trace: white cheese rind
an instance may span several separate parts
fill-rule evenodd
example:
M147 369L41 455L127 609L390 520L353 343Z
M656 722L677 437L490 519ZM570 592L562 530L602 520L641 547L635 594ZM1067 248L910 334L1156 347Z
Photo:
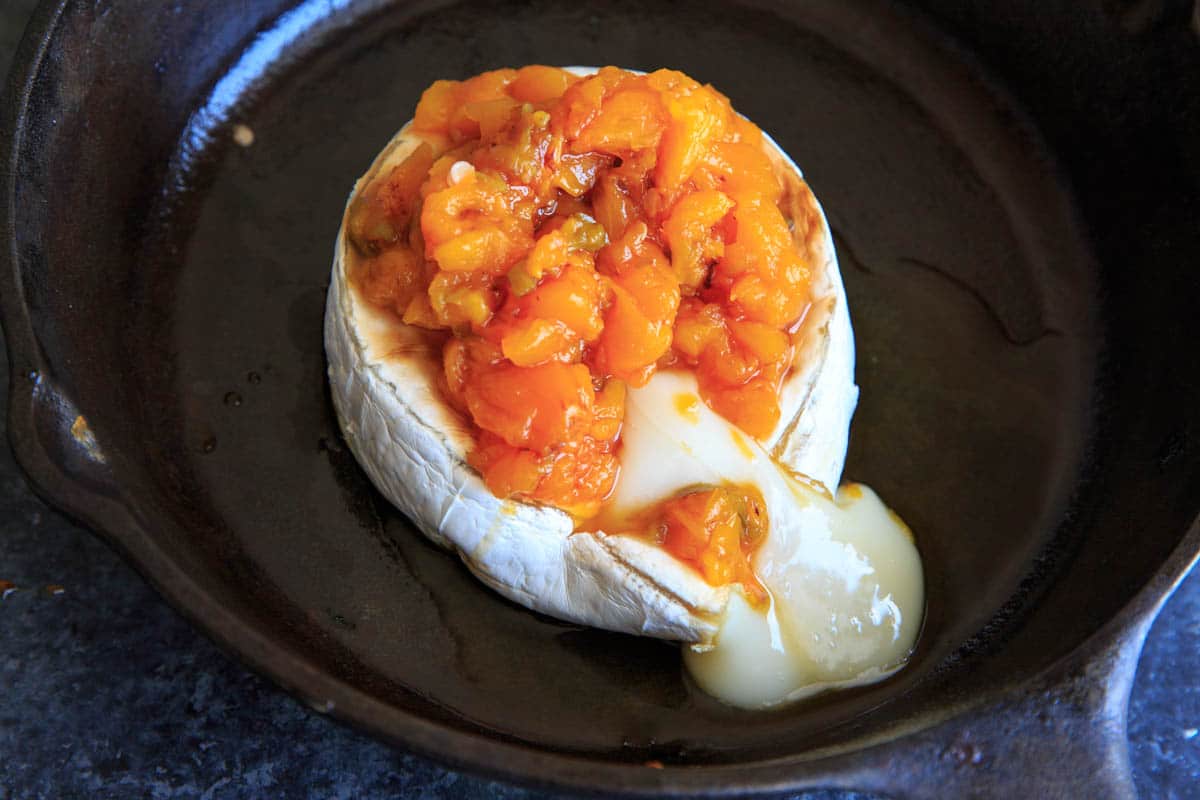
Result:
M611 630L703 644L714 639L731 587L711 587L699 575L658 548L629 537L596 533L572 533L571 517L556 509L497 499L465 460L472 440L465 422L437 394L435 375L442 361L394 318L366 304L350 284L347 273L352 254L344 219L337 242L326 311L325 338L333 402L347 442L377 488L432 540L456 551L467 566L488 586L521 605L558 618ZM846 302L828 228L814 200L822 226L812 306L801 328L797 367L788 375L781 398L784 411L780 425L766 445L776 459L834 489L840 477L857 390L853 382L854 348ZM408 135L405 126L355 187L360 190L375 175L404 159L420 141ZM770 142L784 162L800 173L775 144Z
M555 509L496 499L465 460L469 439L464 441L461 422L435 393L424 358L416 353L379 358L371 344L369 326L360 322L376 313L355 295L340 269L334 276L328 297L325 333L332 397L347 442L376 487L431 539L454 550L481 580L512 601L559 618L609 629L689 641L708 639L716 630L711 617L723 609L726 590L716 590L701 581L683 588L686 596L672 596L616 554L603 534L572 535L571 517Z

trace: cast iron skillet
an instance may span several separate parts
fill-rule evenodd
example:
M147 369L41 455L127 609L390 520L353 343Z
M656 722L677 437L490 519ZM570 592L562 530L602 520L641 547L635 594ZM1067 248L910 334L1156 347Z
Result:
M1200 364L1200 111L1198 23L1171 3L924 2L924 13L871 0L795 3L402 3L377 0L214 0L204 3L45 2L26 35L3 107L3 314L12 367L10 438L38 491L109 538L186 614L241 658L308 700L389 740L460 766L537 784L659 795L844 786L912 796L1131 796L1123 714L1146 626L1200 547ZM873 484L916 529L928 576L928 620L910 666L890 682L769 714L728 710L688 686L673 646L556 623L503 602L422 538L374 492L340 440L325 387L321 323L334 237L347 191L432 79L533 62L679 68L717 85L796 157L831 216L856 324L862 396L846 475Z

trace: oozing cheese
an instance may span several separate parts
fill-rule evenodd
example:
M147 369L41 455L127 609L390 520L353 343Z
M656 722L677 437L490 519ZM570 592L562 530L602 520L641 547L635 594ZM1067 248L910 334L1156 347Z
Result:
M752 609L740 593L733 592L713 647L692 647L684 661L702 689L733 705L752 708L774 705L828 688L877 681L903 664L919 632L924 603L922 566L909 531L869 488L856 484L844 485L834 500L782 469L761 447L704 404L687 402L696 394L695 377L682 371L658 373L646 386L628 393L621 478L611 502L614 514L632 513L694 484L754 484L763 494L771 524L767 539L755 556L755 572L772 597L766 611Z

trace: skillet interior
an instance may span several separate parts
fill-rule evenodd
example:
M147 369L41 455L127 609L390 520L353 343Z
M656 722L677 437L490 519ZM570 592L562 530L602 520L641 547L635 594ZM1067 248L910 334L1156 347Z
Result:
M1027 122L962 56L909 17L865 4L818 3L790 10L658 6L643 3L415 5L312 3L223 3L149 13L118 6L67 4L38 77L19 141L14 253L43 363L31 383L57 386L87 419L104 464L79 462L76 477L119 498L164 554L206 592L289 652L388 705L454 727L602 760L741 763L832 746L935 715L938 709L1030 674L1076 646L1146 583L1197 512L1195 311L1197 252L1197 154L1166 131L1197 130L1194 106L1111 123L1125 132L1085 139L1085 158L1067 146L1077 122L1105 109L1052 104L1054 82L1030 103L1069 177L1063 176ZM917 655L896 680L772 714L731 712L688 687L671 646L562 625L504 603L417 535L372 489L339 439L324 383L321 320L334 234L347 191L432 79L527 62L676 66L719 87L795 156L831 216L857 328L862 396L846 475L873 484L916 529L929 578L929 616ZM1121 198L1090 164L1114 153ZM40 417L45 448L53 450L60 409ZM266 665L286 683L297 664L282 658ZM235 123L255 131L251 148L233 144ZM1178 159L1150 146L1168 136ZM1047 59L1050 41L1027 46ZM950 20L970 35L971 19Z

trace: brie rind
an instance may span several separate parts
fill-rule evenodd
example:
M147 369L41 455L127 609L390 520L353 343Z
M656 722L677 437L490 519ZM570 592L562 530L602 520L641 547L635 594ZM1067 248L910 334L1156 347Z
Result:
M357 255L347 237L345 217L337 240L325 319L325 340L334 405L347 442L377 488L435 542L454 550L477 577L500 594L526 607L565 620L611 630L703 644L712 642L731 593L730 586L714 587L662 549L634 537L598 532L573 532L573 520L561 510L495 498L466 459L473 443L468 423L439 396L436 379L442 354L429 348L420 332L406 327L394 315L367 304L349 281L350 265ZM782 420L763 447L774 460L834 491L839 482L858 390L853 381L854 345L846 301L828 225L816 200L803 183L799 169L769 137L764 137L769 156L795 175L790 211L798 245L807 247L813 272L811 305L796 334L796 357L781 392ZM405 125L356 184L352 198L377 175L402 162L421 141ZM629 390L626 408L637 408L641 389ZM623 464L622 482L634 471Z

